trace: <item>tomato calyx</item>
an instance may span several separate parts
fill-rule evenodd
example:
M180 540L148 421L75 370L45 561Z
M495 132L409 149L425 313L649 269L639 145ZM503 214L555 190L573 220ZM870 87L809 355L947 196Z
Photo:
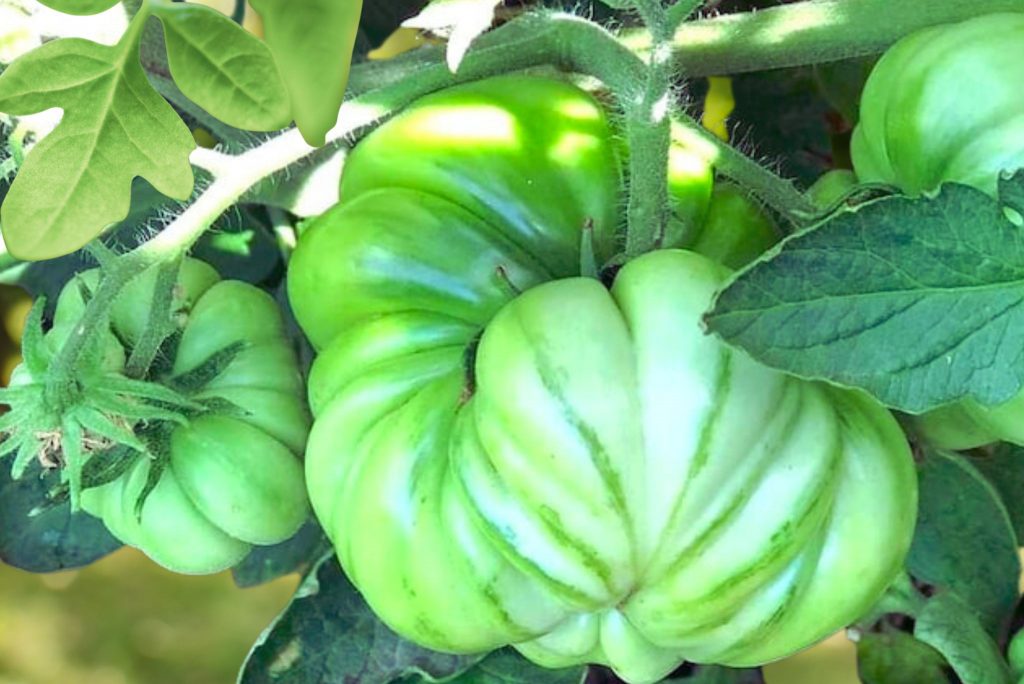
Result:
M136 514L140 515L147 496L156 486L169 459L172 430L210 412L244 415L243 409L222 398L192 398L222 373L245 348L244 343L229 344L186 373L172 374L173 362L181 336L180 326L165 338L143 378L132 378L108 367L109 345L121 345L129 355L133 348L122 339L94 336L70 380L55 388L50 381L50 368L55 354L47 342L42 323L45 300L39 299L30 314L23 339L24 366L8 388L0 389L0 402L9 405L9 411L0 420L0 458L13 453L12 477L19 480L35 462L44 470L60 470L61 482L50 492L44 508L70 501L73 510L78 510L82 491L104 485L124 475L141 458L150 458L149 480L136 501Z

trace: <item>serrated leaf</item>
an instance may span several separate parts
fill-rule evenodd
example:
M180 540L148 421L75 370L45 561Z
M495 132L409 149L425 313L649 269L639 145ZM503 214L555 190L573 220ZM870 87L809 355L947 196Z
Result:
M489 655L480 662L459 676L443 681L453 684L580 684L585 681L587 668L582 666L564 668L555 670L543 668L527 660L511 648L504 648ZM418 684L438 681L429 677L419 677L412 680ZM728 684L724 679L720 684ZM731 684L744 684L739 681Z
M194 178L188 158L195 145L191 134L171 107L149 86L130 39L112 48L80 39L64 39L50 42L19 59L0 75L0 110L14 115L34 113L57 106L65 110L60 125L33 148L15 179L0 211L4 240L11 254L21 259L38 260L67 255L128 215L133 178L141 175L163 194L182 201L190 196Z
M975 612L984 628L993 636L1000 637L1008 625L1019 597L1018 582L1021 572L1016 536L1006 510L993 487L965 458L953 453L928 452L919 467L919 508L917 526L907 562L908 570L920 580L949 590L957 595Z
M446 60L450 71L455 74L465 55L475 39L489 29L493 22L497 8L504 0L434 0L418 15L402 23L404 27L421 29L448 38Z
M226 16L206 6L160 0L153 3L154 14L162 21L170 71L183 94L218 119L237 128L256 131L274 131L290 123L291 113L287 92L268 46Z
M295 572L304 572L330 550L330 544L319 525L310 520L292 538L280 544L269 546L254 546L252 551L237 565L232 568L232 573L235 584L242 588L257 586Z
M978 621L976 614L952 593L942 593L930 599L917 617L914 633L919 640L933 647L944 656L964 684L1010 684L1011 676L1007 665L995 644Z
M293 116L305 140L313 146L323 145L327 131L335 126L345 91L362 8L362 0L304 0L300 3L293 0L251 0L251 5L263 19L266 39L289 91Z
M972 456L969 460L997 490L1013 524L1019 545L1024 539L1024 448L1013 444L1001 443L988 454Z
M857 643L858 671L862 684L950 684L946 661L938 651L907 633L894 630L887 630L881 633L868 632L861 635Z
M332 551L321 560L301 584L290 605L262 635L248 657L240 675L239 684L305 684L309 682L357 682L361 684L388 684L404 677L425 675L436 680L460 674L481 660L481 656L454 656L429 651L402 639L379 621L344 575Z
M1024 375L1024 248L1021 229L1010 220L1000 204L974 188L949 183L932 199L887 198L864 204L854 211L841 212L817 227L789 239L767 257L739 275L720 295L707 319L710 329L765 363L797 375L865 389L890 406L915 414L969 396L984 404L999 404L1020 392ZM1024 173L1000 185L1004 197L1024 186Z
M0 541L0 561L30 572L48 572L85 566L119 548L121 544L109 534L100 520L84 513L72 514L68 503L43 510L35 516L28 515L43 502L47 492L56 484L57 476L55 471L41 479L37 466L34 472L19 480L12 480L6 468L0 468Z
M37 0L43 5L60 12L67 14L82 16L98 14L107 10L118 4L119 0Z

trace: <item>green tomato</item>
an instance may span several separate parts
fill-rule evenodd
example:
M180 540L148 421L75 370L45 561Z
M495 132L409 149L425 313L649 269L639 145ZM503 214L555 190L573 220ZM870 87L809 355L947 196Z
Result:
M278 309L272 298L251 284L223 280L204 262L188 259L182 265L173 303L181 335L168 371L153 381L169 382L201 367L209 358L237 344L243 345L227 366L189 391L192 400L208 403L209 409L168 434L168 461L147 497L138 515L136 505L147 484L154 461L141 455L120 478L82 492L82 508L103 520L112 534L173 571L194 574L218 572L237 563L257 544L274 544L289 538L307 518L308 506L300 457L310 425L303 398L303 382ZM109 328L103 332L101 373L122 373L127 356L143 334L147 322L157 275L154 268L128 284L113 305ZM83 293L95 287L100 275L94 270L77 275L60 294L47 344L55 351L72 331L84 307Z
M661 250L625 264L610 291L597 280L578 277L582 228L591 223L598 253L613 252L623 197L615 141L601 108L584 92L556 81L507 77L457 87L426 98L379 128L355 149L347 162L340 203L305 231L289 265L289 295L298 319L318 351L308 387L315 420L305 456L310 499L350 578L385 622L399 633L432 649L476 653L510 644L542 666L605 663L630 682L656 682L684 660L749 665L776 659L809 645L859 616L877 599L901 566L914 526L917 482L906 441L892 416L865 396L794 379L759 365L704 334L699 321L729 270L692 251Z
M854 132L851 151L855 169L861 182L882 182L896 185L909 194L916 195L936 189L941 183L952 181L972 185L994 196L999 172L1024 167L1024 101L1020 94L1020 84L1024 79L1024 13L999 13L980 16L957 24L933 27L910 35L891 47L873 69L862 94L859 123Z
M688 248L732 269L742 268L773 246L781 237L779 231L754 200L737 187L727 183L720 183L714 190L701 232Z
M807 198L816 206L822 209L829 209L848 194L857 184L857 178L854 172L843 169L833 169L819 177L806 192Z
M885 53L868 79L861 102L861 118L852 141L853 162L859 181L891 183L911 195L934 191L945 181L970 185L995 196L999 173L1024 167L1024 102L1019 87L1024 78L1024 13L1001 13L981 16L961 23L925 29L901 40ZM1024 445L1024 391L1005 404L990 408L969 400L946 406L915 419L922 436L941 448L967 449L1003 439Z

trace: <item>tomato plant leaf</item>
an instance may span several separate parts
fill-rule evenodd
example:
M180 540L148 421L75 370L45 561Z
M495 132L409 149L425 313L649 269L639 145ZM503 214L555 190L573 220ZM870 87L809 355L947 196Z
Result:
M888 629L880 633L868 632L861 635L857 643L858 673L863 684L948 684L950 680L947 663L941 654L932 647L904 632Z
M1002 443L993 448L990 453L971 457L970 461L987 479L999 493L1012 521L1019 544L1024 538L1024 448L1014 444Z
M170 71L183 94L218 119L237 128L256 131L270 131L280 129L291 121L291 111L287 93L268 46L227 17L209 7L161 0L153 3L153 12L162 21Z
M914 634L919 640L933 647L944 656L964 684L1008 684L1012 681L1010 672L996 645L978 621L976 614L953 593L940 593L928 601L916 620Z
M490 28L493 22L496 10L503 0L433 0L420 14L403 22L403 26L425 30L448 39L446 54L446 61L451 72L455 74L474 40Z
M465 672L453 679L443 680L452 684L581 684L586 680L587 667L580 666L554 670L540 667L527 660L511 648L505 648L494 652ZM412 680L417 684L421 682L434 682L439 680L428 676Z
M81 16L98 14L107 10L118 4L119 0L39 0L40 4L63 13Z
M34 515L29 514L46 500L47 492L59 484L60 479L56 472L43 477L38 466L34 466L19 480L11 480L9 465L5 462L0 469L0 534L0 561L29 572L49 572L85 566L120 548L121 544L109 534L101 521L83 512L71 514L69 502L42 509Z
M348 80L352 52L358 31L363 0L305 0L299 4L292 0L252 0L251 5L261 16L265 25L265 36L289 91L294 118L306 141L315 146L323 144L327 133L336 123Z
M261 636L246 660L238 684L302 684L308 682L351 681L363 684L388 684L404 677L422 676L439 680L462 673L481 660L482 656L458 656L436 653L405 641L378 620L343 573L332 551L322 558L302 583L289 606Z
M314 562L330 549L330 544L319 525L311 521L305 524L292 538L280 544L269 546L254 546L252 550L241 563L232 568L232 573L235 584L242 588L252 587L269 582L294 572L304 572Z
M195 146L190 132L170 106L149 86L130 39L111 47L79 39L64 39L50 42L17 60L0 75L0 110L14 115L35 113L55 106L65 109L61 124L32 149L12 184L0 213L4 239L10 252L18 258L36 260L57 257L80 248L109 225L127 217L133 178L141 175L163 194L182 201L190 196L194 177L187 157Z
M1000 637L1008 625L1019 596L1018 581L1021 571L1016 538L1009 516L995 489L967 459L956 454L943 452L927 452L919 468L919 509L917 526L907 562L909 571L920 580L947 589L956 594L975 612L984 628L993 636Z
M1008 197L1019 208L1015 193L1024 192L1024 175L1001 181L1002 204L974 188L949 183L933 198L890 197L863 204L857 210L840 212L821 224L795 236L741 274L722 292L707 320L712 330L767 364L807 378L822 379L867 390L889 406L916 413L969 396L986 405L1004 402L1020 391L1024 374L1024 246L1019 225L1003 208Z

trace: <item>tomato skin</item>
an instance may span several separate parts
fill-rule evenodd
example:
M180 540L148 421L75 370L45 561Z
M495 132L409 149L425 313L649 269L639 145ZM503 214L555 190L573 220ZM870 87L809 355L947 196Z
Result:
M861 100L861 118L852 141L853 162L859 181L891 183L910 195L934 192L944 181L970 185L995 197L999 173L1024 167L1024 100L1020 95L1020 84L1024 79L1024 13L999 13L985 15L959 23L926 29L901 40L884 54L870 75ZM984 406L972 400L960 401L924 414L914 420L922 435L938 448L967 449L1002 440L1024 445L1024 391L1000 406Z
M289 538L307 518L308 508L301 458L309 426L302 379L277 306L269 295L246 283L220 280L214 268L189 258L182 265L173 301L181 333L169 377L154 379L160 383L193 370L216 353L241 342L242 347L224 370L189 393L194 400L226 400L238 408L217 406L169 432L169 462L137 516L136 503L153 466L148 457L140 456L125 474L111 482L82 491L82 509L102 519L112 533L125 543L139 548L158 563L179 573L202 574L217 572L236 564L257 544L274 544ZM103 331L103 373L122 373L128 353L144 332L157 276L152 268L127 285L112 307L109 329ZM95 288L99 275L95 270L79 274L61 291L47 344L56 351L84 310L83 289Z
M999 172L1024 167L1024 103L1020 96L1020 84L1024 78L1024 13L998 13L980 16L960 23L924 29L903 39L888 50L874 68L866 84L860 104L860 121L853 134L851 154L860 181L893 183L912 196L936 189L941 183L951 181L968 184L994 195Z
M622 195L613 134L591 98L565 84L516 77L466 85L429 97L378 129L356 148L347 162L341 202L305 231L289 265L289 296L299 322L318 350L308 386L315 419L305 457L310 500L349 577L384 621L405 637L442 652L479 652L511 644L534 661L552 667L589 662L608 664L629 682L654 682L686 660L742 665L763 663L805 647L854 619L874 602L899 570L915 525L916 479L906 441L893 418L870 398L789 378L759 365L704 334L699 320L730 270L692 251L662 249L625 264L610 291L597 280L579 277L581 233L590 218L599 255L614 249ZM453 131L473 129L468 111L517 134L476 150ZM710 174L695 173L693 190L672 188L675 217L706 216L708 206L685 207L679 197L710 202ZM674 241L699 244L706 222L695 231L677 225ZM583 153L569 158L555 153L567 138ZM452 140L419 137L448 127ZM540 126L534 94L548 103ZM530 187L544 188L542 202Z

